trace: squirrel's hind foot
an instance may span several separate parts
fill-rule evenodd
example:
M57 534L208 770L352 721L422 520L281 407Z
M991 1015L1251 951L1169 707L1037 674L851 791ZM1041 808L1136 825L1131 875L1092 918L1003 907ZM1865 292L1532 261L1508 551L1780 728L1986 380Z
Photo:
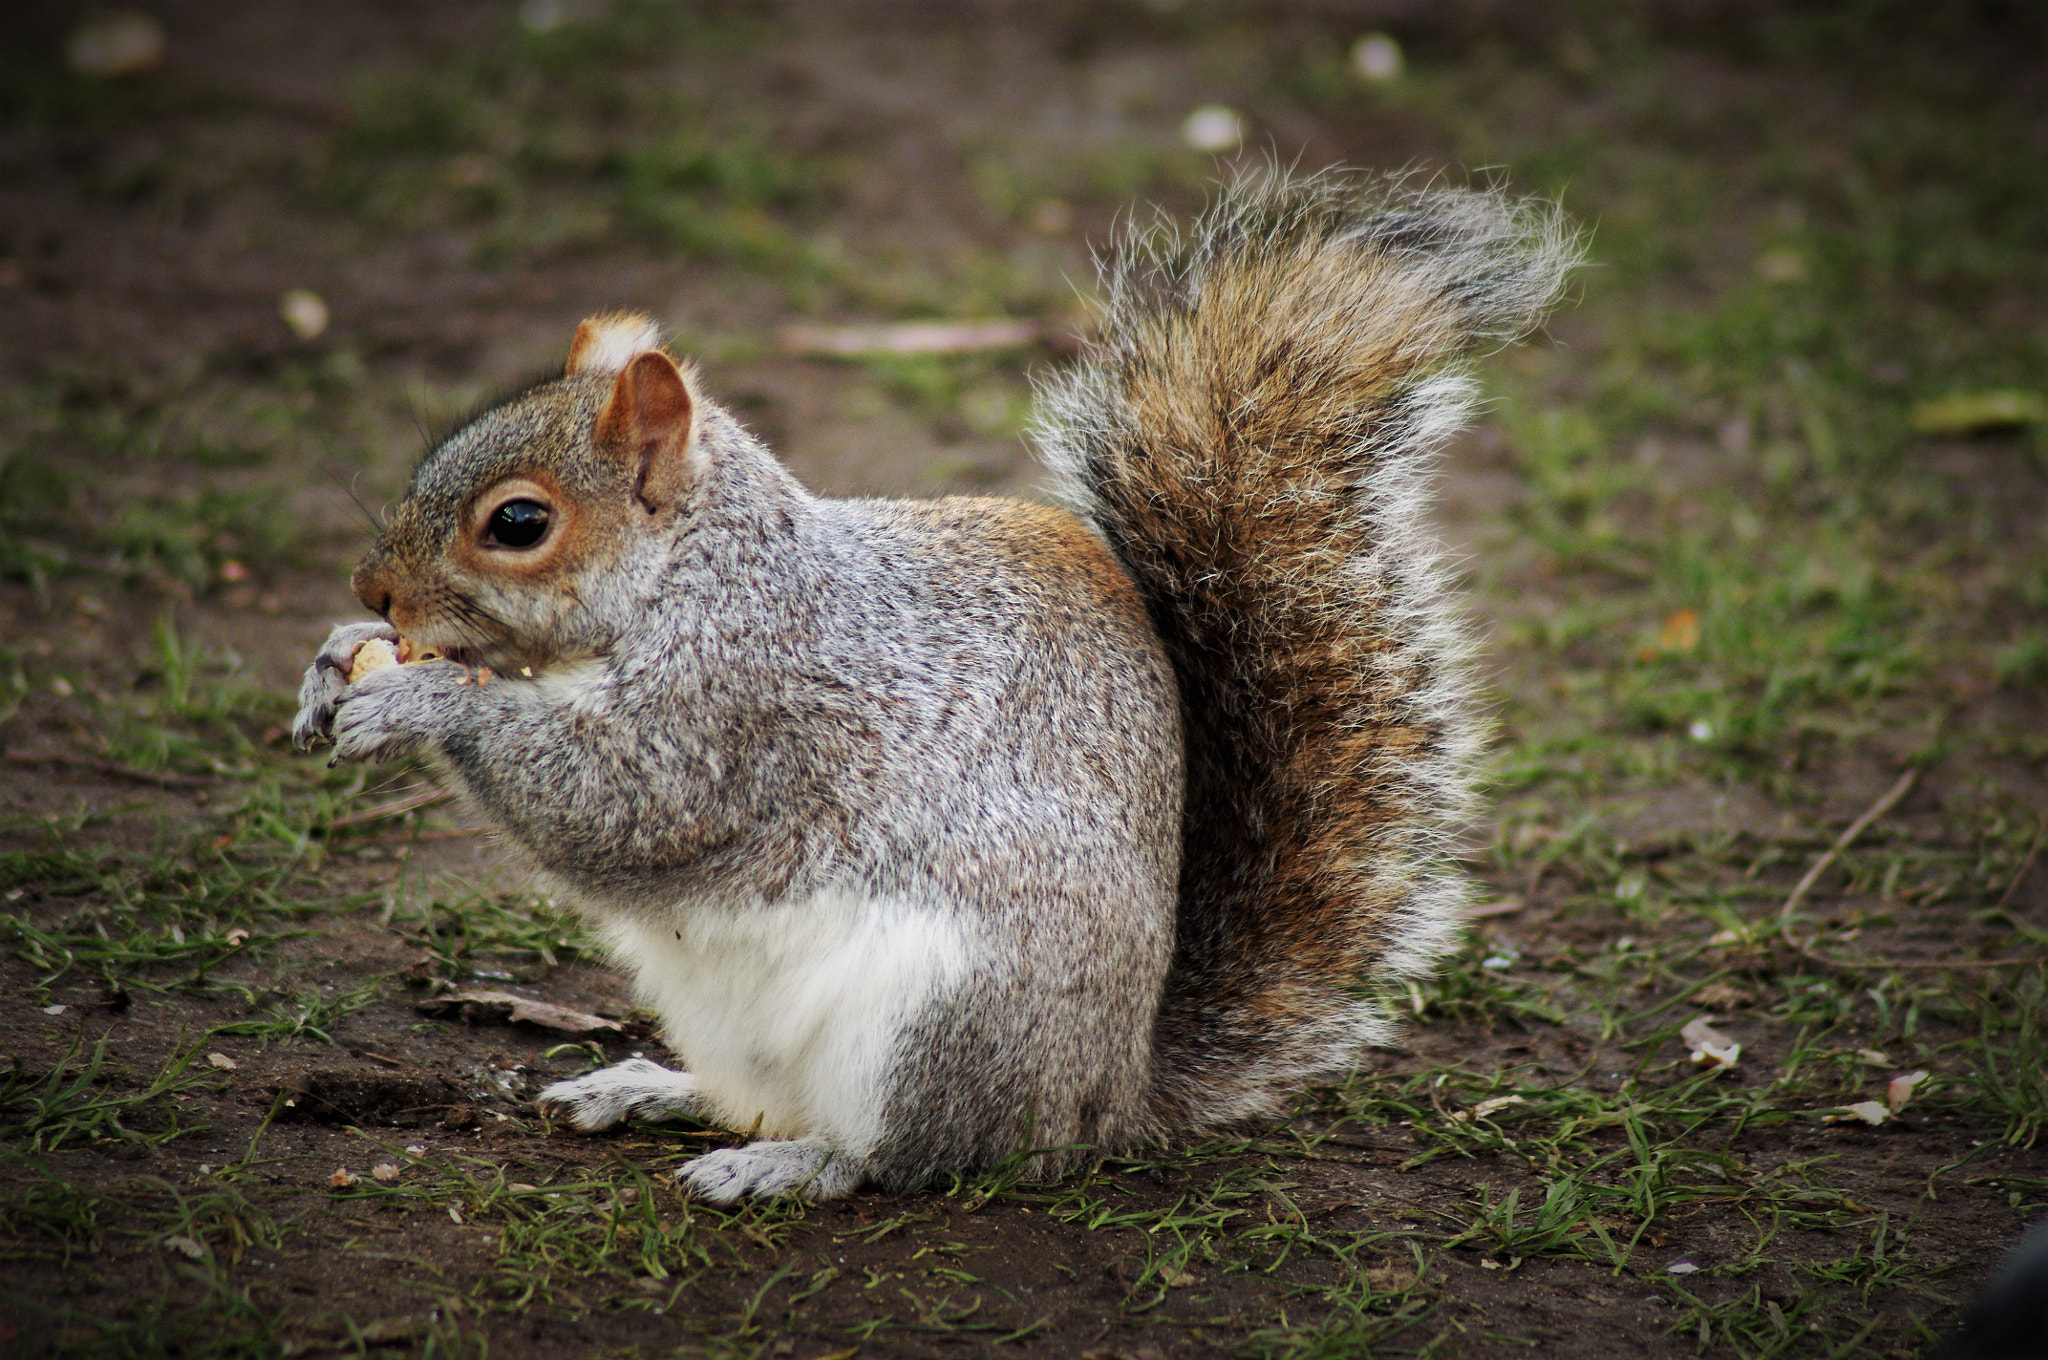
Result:
M674 1172L676 1178L690 1195L715 1204L728 1205L747 1195L762 1197L793 1193L812 1200L836 1199L850 1193L861 1184L862 1174L850 1161L837 1157L823 1141L764 1141L737 1148L719 1150L694 1159Z
M650 1120L699 1117L704 1112L697 1081L690 1073L670 1070L650 1060L636 1057L578 1078L551 1084L536 1096L536 1105L548 1117L563 1119L581 1133L598 1133L631 1119Z

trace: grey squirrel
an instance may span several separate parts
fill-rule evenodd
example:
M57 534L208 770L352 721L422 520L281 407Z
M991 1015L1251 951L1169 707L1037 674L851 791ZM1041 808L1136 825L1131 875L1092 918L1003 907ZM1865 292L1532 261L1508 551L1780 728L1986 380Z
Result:
M1956 1330L1934 1354L1934 1360L2048 1360L2048 1222L2035 1225L2010 1252L1966 1309Z
M1030 1150L1030 1174L1050 1178L1091 1154L1270 1115L1391 1031L1369 988L1424 973L1452 943L1467 889L1448 859L1483 730L1467 677L1467 643L1425 514L1434 452L1471 410L1470 357L1532 328L1558 295L1580 247L1556 209L1491 193L1269 171L1230 184L1190 232L1128 228L1103 264L1107 319L1087 359L1043 387L1035 439L1068 511L1005 499L839 500L812 496L666 352L646 318L618 313L581 324L564 372L476 415L427 455L351 584L380 621L336 627L305 676L296 740L332 742L339 763L426 758L550 886L591 916L688 1070L636 1059L546 1088L538 1104L581 1130L684 1115L755 1131L760 1141L695 1158L677 1174L702 1198L908 1187ZM439 658L348 674L371 638Z

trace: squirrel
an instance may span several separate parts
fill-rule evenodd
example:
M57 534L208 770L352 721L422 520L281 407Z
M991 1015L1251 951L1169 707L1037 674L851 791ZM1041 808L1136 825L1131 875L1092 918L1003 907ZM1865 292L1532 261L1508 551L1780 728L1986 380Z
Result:
M1426 973L1454 942L1467 889L1449 854L1473 807L1472 768L1485 733L1454 590L1425 517L1435 452L1473 408L1472 357L1532 330L1560 294L1580 247L1556 206L1483 191L1271 169L1228 183L1190 232L1126 224L1100 263L1107 316L1081 363L1041 385L1034 437L1066 509L998 498L830 499L812 495L670 355L645 316L609 313L579 325L563 372L477 413L425 457L351 583L377 621L336 627L305 676L294 739L349 763L424 758L555 891L590 916L686 1068L635 1058L543 1089L538 1107L587 1133L631 1120L688 1117L752 1132L756 1141L695 1157L676 1173L689 1193L716 1202L793 1192L822 1200L871 1184L899 1191L1020 1156L1032 1179L1053 1179L1085 1158L1274 1115L1393 1032L1373 989ZM348 677L358 649L372 638L435 656Z

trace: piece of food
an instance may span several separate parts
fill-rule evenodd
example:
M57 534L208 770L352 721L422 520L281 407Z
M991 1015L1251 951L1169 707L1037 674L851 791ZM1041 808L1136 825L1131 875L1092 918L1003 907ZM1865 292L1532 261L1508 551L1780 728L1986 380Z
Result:
M348 683L354 684L366 675L393 665L418 663L442 659L442 653L428 649L417 649L410 640L402 637L395 642L374 638L360 644L352 659L348 675Z
M352 659L348 674L348 682L353 685L370 673L401 663L398 645L382 638L371 638L360 645Z

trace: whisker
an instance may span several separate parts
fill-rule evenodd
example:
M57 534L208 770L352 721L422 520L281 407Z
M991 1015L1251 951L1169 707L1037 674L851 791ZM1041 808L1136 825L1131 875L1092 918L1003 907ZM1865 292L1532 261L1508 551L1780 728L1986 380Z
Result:
M490 642L512 633L510 627L471 597L456 593L449 601L448 614L467 636L479 642Z
M340 473L330 464L323 462L320 466L322 472L346 494L374 534L382 534L384 527L382 521L369 508L358 495L355 486L361 475L360 471L344 482Z

